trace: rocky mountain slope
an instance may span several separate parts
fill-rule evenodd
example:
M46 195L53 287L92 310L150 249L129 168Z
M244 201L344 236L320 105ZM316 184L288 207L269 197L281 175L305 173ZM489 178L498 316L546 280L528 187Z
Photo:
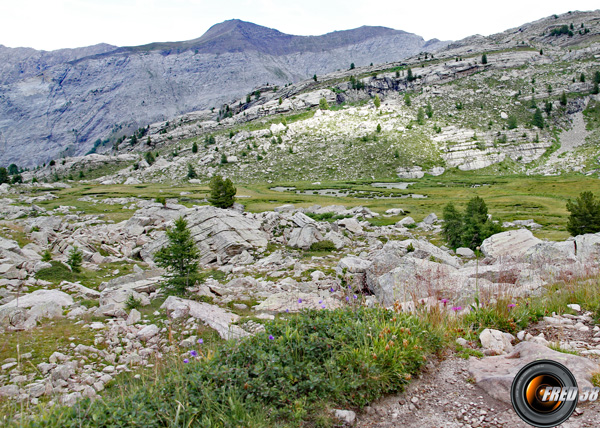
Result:
M205 182L216 172L240 182L411 178L418 178L425 174L438 175L447 170L476 170L493 174L558 174L571 171L593 174L599 171L600 99L596 91L600 69L597 60L600 55L600 12L567 14L549 18L492 36L469 38L433 55L417 55L403 61L334 72L315 80L308 79L287 87L263 86L259 97L241 98L223 107L219 112L198 111L152 124L134 139L124 137L118 146L98 146L98 155L81 158L68 158L36 172L39 178L54 179L89 172L111 162L120 171L100 178L99 182L150 181L187 181L191 166L197 179ZM145 156L150 150L157 162L147 162ZM534 117L539 109L539 123L535 124ZM560 33L565 27L572 35Z
M214 107L246 94L259 85L269 83L281 86L313 76L347 68L354 62L357 66L398 60L422 51L433 51L447 44L436 40L426 41L417 35L381 27L367 27L310 37L288 35L272 29L233 19L214 26L201 37L192 41L171 43L155 43L143 46L118 48L104 45L78 49L44 52L21 48L17 49L0 48L0 135L0 165L14 163L28 167L38 165L64 154L83 155L91 149L95 140L116 133L129 133L150 123L193 111Z

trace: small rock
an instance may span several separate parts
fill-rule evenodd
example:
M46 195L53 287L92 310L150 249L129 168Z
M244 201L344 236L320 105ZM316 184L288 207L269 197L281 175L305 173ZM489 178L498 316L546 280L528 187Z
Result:
M356 419L356 413L350 410L333 409L334 414L336 418L340 420L349 425L353 425Z

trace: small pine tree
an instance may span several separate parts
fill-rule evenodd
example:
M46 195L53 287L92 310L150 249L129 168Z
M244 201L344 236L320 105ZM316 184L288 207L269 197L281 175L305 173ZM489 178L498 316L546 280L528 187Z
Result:
M597 82L595 82L593 87L591 91L591 94L596 95L600 93L599 83Z
M251 101L251 94L247 94L246 97L246 104L250 103Z
M188 228L187 222L183 217L179 217L174 223L173 227L167 229L166 233L169 243L155 254L154 259L157 265L167 270L167 280L164 286L178 294L183 294L188 288L194 284L197 278L198 268L199 252Z
M552 102L550 101L546 101L545 104L544 109L547 115L550 116L553 106Z
M321 98L319 102L319 109L322 110L329 110L329 106L326 99L325 98Z
M210 196L208 200L211 205L221 208L228 208L234 205L235 199L235 195L237 191L232 182L228 177L225 181L220 175L214 175L209 184L210 192Z
M425 112L428 118L432 118L433 114L433 109L430 103L428 103L425 109Z
M562 106L566 106L568 102L568 100L565 92L563 92L560 97L560 103Z
M379 95L376 95L374 99L374 104L377 109L379 109L380 105L381 105L381 101Z
M17 174L15 175L14 175L11 181L12 184L18 184L23 183L23 179L21 175L22 174ZM69 179L72 180L73 180L72 174Z
M501 231L501 227L488 219L488 210L486 205L482 198L478 197L473 197L467 205L464 216L464 226L462 236L462 241L464 245L474 250L487 238L492 235Z
M192 146L192 153L197 153L198 151L198 146L196 141L195 140Z
M574 236L590 233L596 233L600 231L600 202L591 191L586 191L579 194L579 197L574 201L568 200L566 207L570 214L567 224L567 230Z
M600 71L596 71L594 75L594 82L600 84Z
M11 175L15 175L19 173L19 167L15 164L13 163L9 165L8 170L8 174Z
M148 164L148 165L152 165L155 161L155 158L152 152L146 152L145 157L145 159Z
M539 54L542 55L543 55L543 49L540 49Z
M67 262L73 272L78 273L82 270L81 269L83 258L83 254L81 250L76 246L75 246L70 250Z
M424 124L424 120L425 114L423 108L419 107L417 114L417 121L419 125L423 125Z
M8 183L9 181L9 175L6 168L4 167L0 167L0 184Z
M278 101L278 105L282 105L283 101L282 97L279 97Z
M317 76L315 73L313 76L313 79L316 83L318 81Z
M381 128L382 129L380 124L378 123L377 125L376 132L379 133L381 132Z
M352 63L350 65L350 70L351 70L355 69L355 65L356 64Z
M516 116L515 115L511 115L508 117L507 124L508 129L516 129L518 125Z
M406 106L411 106L412 102L410 97L408 93L405 93L404 98L404 102Z
M544 121L541 110L538 108L536 108L535 112L532 119L532 125L533 125L541 129L544 128Z
M47 248L42 254L41 262L50 262L52 259L52 254Z
M416 79L413 74L412 69L409 67L407 71L407 80L408 82L412 82L412 81L416 80Z
M188 169L187 178L190 179L196 179L198 176L195 170L191 164L188 164Z
M581 72L580 79L579 78L580 82L584 83L585 81L585 75L586 74L582 73Z
M487 64L488 62L487 58L487 54L484 53L482 56L481 61L482 64Z
M222 152L221 157L220 163L222 164L226 164L228 163L227 156L223 153Z
M459 212L451 202L444 207L443 214L444 222L442 228L442 232L450 247L454 249L458 248L462 243L463 218L460 212Z

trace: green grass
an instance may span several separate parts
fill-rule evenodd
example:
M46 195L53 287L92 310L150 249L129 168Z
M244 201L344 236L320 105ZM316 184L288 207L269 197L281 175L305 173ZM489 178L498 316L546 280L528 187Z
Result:
M61 281L66 281L73 282L80 281L82 285L96 290L100 284L114 278L132 273L133 271L133 264L126 262L105 263L98 265L99 271L83 269L78 273L73 272L63 263L59 261L51 261L52 267L40 270L36 274L36 278L50 282L57 287Z
M142 379L108 391L104 398L93 403L85 399L72 408L56 407L37 413L33 421L27 421L21 426L70 427L143 426L148 427L178 426L245 427L320 426L333 425L332 417L327 410L335 406L360 408L385 394L401 391L427 360L427 356L438 351L443 343L427 324L414 317L385 310L348 307L332 311L306 311L266 325L267 331L239 342L227 342L217 347L214 355L203 351L200 359L182 365L181 359L168 362L160 372L150 373Z

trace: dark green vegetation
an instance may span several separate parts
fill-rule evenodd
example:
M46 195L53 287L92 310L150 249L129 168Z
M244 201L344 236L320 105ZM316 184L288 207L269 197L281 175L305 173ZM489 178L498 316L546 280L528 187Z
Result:
M194 285L198 275L198 265L199 253L194 241L188 228L186 220L181 217L174 221L174 227L168 229L166 233L169 243L155 254L154 260L158 266L166 269L168 273L168 279L163 285L172 290L177 294L184 294L189 287Z
M470 199L465 210L464 214L459 213L451 202L444 207L444 216L443 233L449 244L453 248L464 246L476 250L479 245L487 238L493 234L501 232L501 226L488 218L488 209L483 199L479 197L475 197Z
M401 391L431 355L442 347L442 338L429 324L415 317L380 309L346 307L334 311L320 310L306 311L269 324L266 331L239 342L230 341L218 347L213 357L201 350L200 357L184 365L180 361L172 362L159 373L151 373L144 379L125 385L93 403L84 400L72 408L56 407L38 416L36 422L25 422L23 426L36 427L111 427L132 426L155 427L174 426L197 427L234 427L333 426L332 415L326 410L335 406L361 408L384 394Z
M589 233L596 233L600 231L600 202L592 192L587 191L581 193L578 198L574 201L569 200L567 203L567 210L571 213L567 223L567 230L574 236Z
M209 202L213 205L220 208L229 208L235 203L235 195L237 191L232 182L229 178L224 180L220 175L215 175L211 180L209 184L210 192Z

